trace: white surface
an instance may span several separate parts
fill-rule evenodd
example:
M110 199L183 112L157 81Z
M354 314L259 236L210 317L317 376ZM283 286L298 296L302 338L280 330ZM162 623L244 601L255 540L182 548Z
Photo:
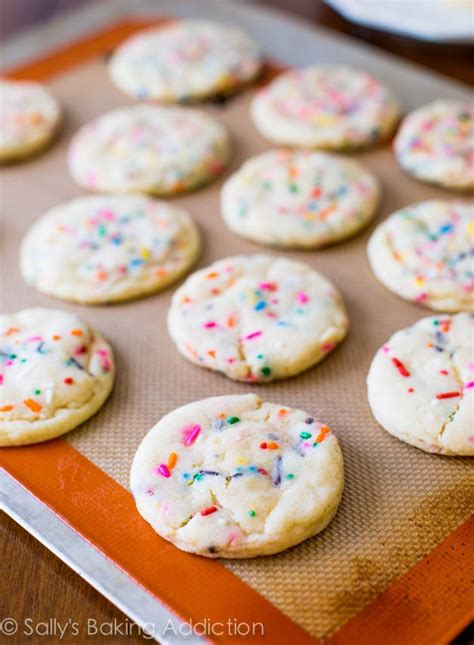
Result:
M443 42L472 42L474 38L474 4L469 0L326 0L326 2L347 19L366 26L400 34L423 40Z

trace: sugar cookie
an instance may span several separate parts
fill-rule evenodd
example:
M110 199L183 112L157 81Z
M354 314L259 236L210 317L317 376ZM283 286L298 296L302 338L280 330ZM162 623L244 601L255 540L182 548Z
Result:
M21 268L24 279L41 291L60 298L91 304L125 300L161 290L179 278L197 258L200 246L198 232L187 212L176 206L139 196L93 196L80 198L56 207L34 223L21 245Z
M97 412L108 396L112 388L114 377L114 361L111 348L101 335L76 316L64 311L40 308L23 310L14 314L0 314L0 355L3 363L0 368L0 446L9 446L38 443L61 435L73 429Z
M57 131L61 120L61 109L57 101L45 87L35 82L0 80L0 162L7 162L30 156L45 148Z
M410 174L422 180L444 186L453 189L474 190L474 105L468 101L440 100L424 106L410 113L403 121L394 143L395 154L401 167Z
M194 20L183 20L167 26L143 31L125 41L115 52L109 64L109 73L116 86L129 95L139 100L152 99L165 102L201 99L231 92L250 81L259 73L262 64L260 47L240 29L210 21Z
M474 310L474 207L469 202L432 200L408 206L393 214L376 229L368 244L369 261L376 276L388 289L408 300L412 300L439 311Z
M331 283L306 264L282 258L262 255L246 256L242 255L219 260L210 266L192 274L174 294L168 317L168 329L179 351L189 360L203 367L218 371L235 380L251 382L265 382L294 375L314 365L324 358L346 335L348 323L342 299Z
M343 489L343 460L337 439L327 427L303 411L263 401L253 394L209 398L180 407L161 419L144 438L136 454L131 471L131 487L139 511L158 533L181 549L209 557L244 558L275 553L293 546L323 530L335 515Z
M229 138L225 128L221 123L204 112L185 108L138 105L108 112L82 128L75 136L70 147L68 159L70 172L78 184L88 189L103 192L144 192L159 195L170 195L195 188L215 178L223 169L229 158L230 152Z
M369 404L376 419L387 431L403 441L426 451L450 455L474 456L474 343L474 317L470 314L463 313L454 315L441 315L422 319L410 327L396 333L377 353L371 365L367 380Z
M279 76L256 95L251 106L251 114L257 128L264 137L278 144L310 148L341 149L368 146L386 139L394 129L400 113L398 103L388 89L367 73L346 67L331 65L315 65L298 69L291 70Z
M239 235L260 243L286 247L317 248L340 240L355 234L372 218L379 202L380 190L376 178L355 161L320 152L274 150L256 156L248 160L224 185L221 200L223 217L230 229Z

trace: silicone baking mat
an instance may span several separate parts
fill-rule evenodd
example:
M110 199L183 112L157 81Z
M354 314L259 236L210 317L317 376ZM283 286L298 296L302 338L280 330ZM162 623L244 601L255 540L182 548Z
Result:
M399 582L389 586L468 519L474 507L473 480L469 460L429 455L396 440L378 427L367 405L365 379L374 352L394 332L431 312L396 298L375 281L366 259L366 243L374 225L395 210L414 201L453 195L410 179L396 165L389 145L355 155L378 175L383 187L383 202L375 223L356 238L317 252L286 252L264 249L230 234L219 215L219 192L223 182L247 157L272 147L260 137L247 116L254 87L224 102L204 104L204 109L224 122L231 132L234 151L231 165L220 181L174 201L189 210L200 227L204 249L197 266L202 268L218 258L240 253L282 254L309 264L331 280L343 294L351 324L349 336L323 363L295 378L261 386L234 383L220 375L191 365L177 353L166 332L166 315L174 287L149 298L113 306L85 307L70 305L42 295L24 284L18 271L18 246L27 229L44 211L62 201L84 194L69 178L64 159L71 136L84 123L110 109L132 103L112 86L106 71L107 54L125 35L144 25L129 23L110 29L95 37L17 72L16 76L44 78L64 106L66 118L61 137L45 154L27 162L1 169L1 240L2 310L11 311L29 306L60 307L77 313L103 332L115 349L118 367L116 385L111 399L95 417L63 439L40 446L0 451L0 464L83 535L185 619L201 611L216 612L208 607L238 578L245 583L235 586L235 611L250 617L254 602L271 623L265 637L274 632L273 643L286 635L302 643L305 637L296 624L314 638L331 636L354 616L370 616L376 625L378 612L370 608L358 614L387 589L383 599L401 584L431 596L433 583L441 585L442 572L454 565L441 557L437 572L427 569L433 581L420 579L420 565ZM301 408L330 425L340 439L345 460L346 486L340 510L324 533L282 554L259 559L211 562L178 552L150 531L134 510L127 488L130 464L141 438L163 414L190 401L209 396L253 391L268 400ZM451 595L441 602L420 603L408 621L420 619L419 611L445 612L445 631L463 623L470 602L460 566L462 548L453 560L460 570L453 574ZM196 576L207 580L207 600L191 598L178 573L185 570L197 585ZM147 582L143 569L151 562L168 565L158 589ZM148 553L131 554L145 534ZM138 541L133 547L126 539L128 535ZM46 468L49 481L37 473ZM356 634L358 619L349 623Z

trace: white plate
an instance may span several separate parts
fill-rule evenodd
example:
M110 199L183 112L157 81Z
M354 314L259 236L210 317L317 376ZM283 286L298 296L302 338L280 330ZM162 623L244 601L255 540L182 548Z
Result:
M437 42L449 42L470 43L474 42L474 0L326 0L327 3L349 20L367 26L423 40Z

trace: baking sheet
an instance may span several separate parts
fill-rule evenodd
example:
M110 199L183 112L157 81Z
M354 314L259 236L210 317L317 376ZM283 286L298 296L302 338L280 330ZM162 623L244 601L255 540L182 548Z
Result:
M322 251L283 253L287 256L307 262L333 281L343 294L352 324L347 340L324 363L293 379L262 386L238 384L194 366L180 357L169 339L164 321L174 287L148 299L107 307L78 307L45 297L25 285L18 272L18 244L30 224L48 208L84 193L71 182L64 162L68 141L78 127L106 110L129 103L109 82L103 59L76 68L50 83L66 110L66 123L60 140L46 154L31 161L2 170L0 241L1 274L4 278L1 307L6 311L32 306L60 307L74 311L99 328L114 345L118 365L117 384L111 400L93 419L67 437L71 444L124 486L128 486L128 472L135 449L148 429L166 412L189 401L220 394L256 391L262 398L304 409L329 424L340 438L345 459L347 483L342 505L333 523L319 536L283 554L255 560L224 563L233 571L314 636L331 634L468 517L474 508L472 472L466 459L455 459L426 454L402 444L381 430L372 418L365 396L365 376L374 352L396 330L431 312L396 298L375 281L366 260L365 247L370 230L353 239ZM237 238L226 229L219 215L219 190L223 180L249 156L271 147L258 136L247 115L251 89L222 105L209 105L204 108L227 123L234 140L234 160L224 178L201 191L174 200L191 211L201 229L204 246L199 268L225 255L260 252L280 254ZM379 175L385 194L378 220L410 202L435 197L450 197L446 191L431 188L405 176L395 163L388 146L356 156ZM421 103L432 97L419 96Z

